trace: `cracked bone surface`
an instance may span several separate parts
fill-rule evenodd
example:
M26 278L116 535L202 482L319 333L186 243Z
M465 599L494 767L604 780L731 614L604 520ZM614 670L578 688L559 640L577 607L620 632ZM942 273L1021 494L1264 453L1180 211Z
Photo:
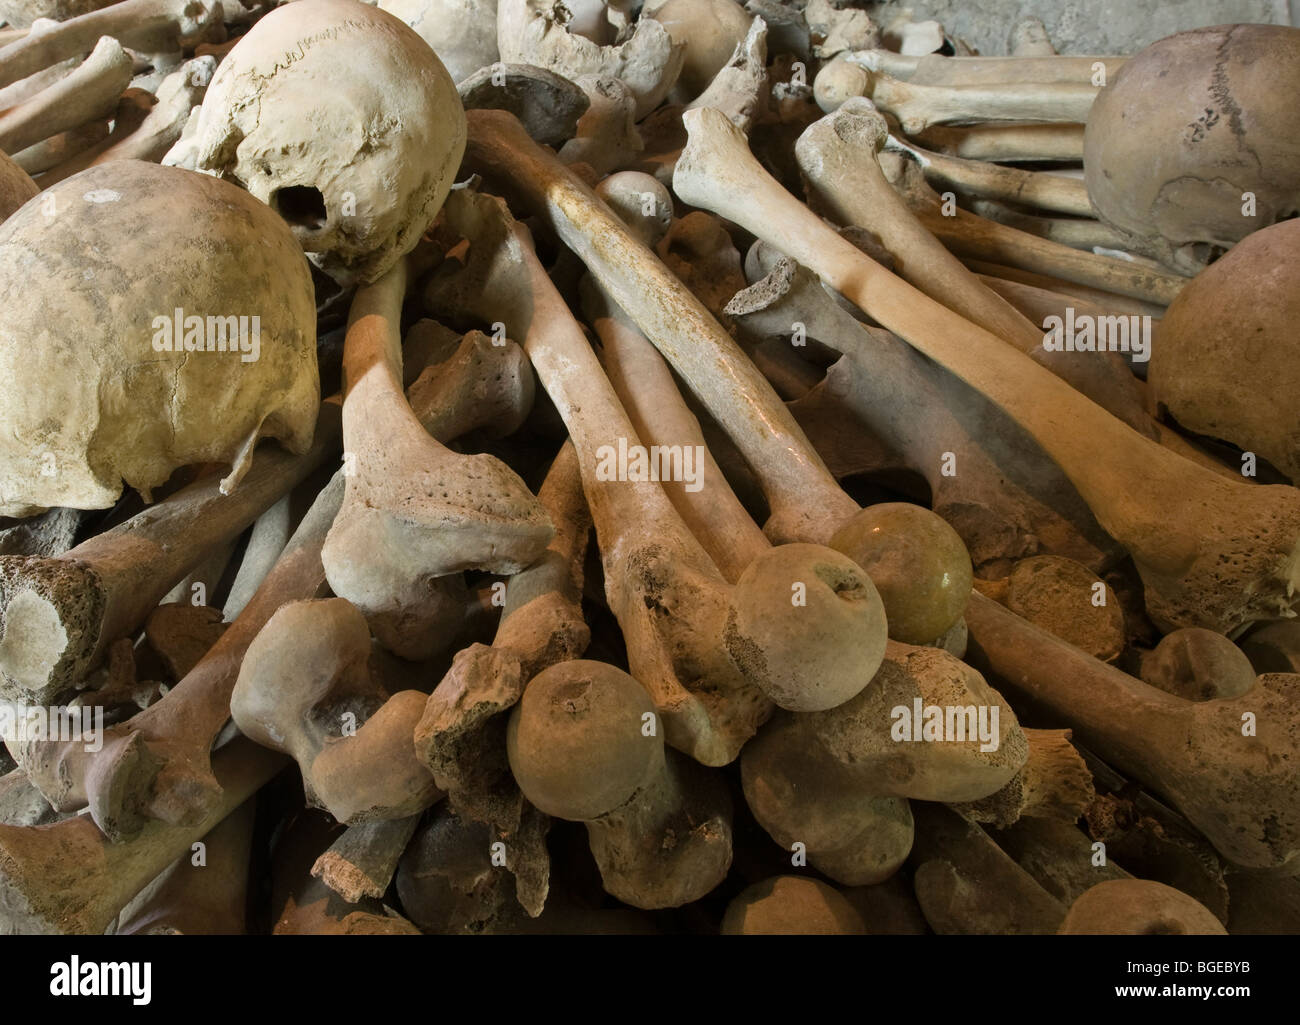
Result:
M584 823L605 889L623 902L646 909L676 907L711 892L725 877L732 858L730 795L718 776L679 753L665 749L662 734L645 726L656 718L651 697L634 678L607 664L584 659L555 664L532 679L510 717L507 737L510 766L525 796L543 813Z
M606 595L625 636L632 669L651 693L664 720L667 741L706 764L727 764L771 711L771 701L820 708L841 702L865 686L882 653L883 614L870 579L845 556L810 544L763 552L732 589L677 513L653 474L603 472L620 447L647 453L581 331L541 267L521 227L510 219L500 200L464 191L454 194L446 208L449 229L471 242L467 269L429 283L426 302L471 316L503 317L508 330L519 337L574 439L605 567ZM801 587L804 604L791 601L794 587Z
M418 760L410 738L424 708L425 694L407 689L389 696L370 666L371 640L364 616L344 598L292 601L275 612L247 648L230 701L231 717L244 735L260 744L290 754L299 764L309 804L326 810L347 826L374 820L401 819L417 814L443 797L425 766Z
M131 81L132 61L119 43L110 37L103 37L85 60L65 77L26 101L0 114L0 148L9 153L16 153L56 134L110 114L116 107L120 97Z
M777 184L755 161L740 133L718 112L695 110L683 115L691 138L674 174L674 189L682 200L731 219L771 244L780 246L880 323L990 399L1025 429L1063 470L1106 531L1129 550L1143 578L1148 615L1165 628L1196 625L1227 632L1251 621L1289 615L1300 576L1300 495L1293 488L1237 483L1171 452L1122 423L1001 340L936 303L858 251Z
M1300 483L1300 436L1297 432L1294 397L1298 374L1293 325L1300 310L1300 271L1296 271L1300 247L1300 219L1264 227L1249 236L1189 283L1167 310L1154 339L1148 376L1154 401L1185 429L1224 440L1267 459L1295 483Z
M7 86L53 65L89 54L101 37L112 37L124 48L143 53L173 53L202 41L221 24L222 4L213 0L124 0L97 10L92 10L27 35L0 48L0 86Z
M1300 733L1296 709L1283 686L1262 681L1246 693L1230 699L1195 702L1167 694L1097 660L981 596L973 593L966 614L971 639L970 660L1011 693L1066 721L1082 744L1166 797L1232 863L1250 868L1291 868L1300 857L1300 779L1288 763Z
M573 81L588 75L619 78L635 97L635 117L640 120L665 98L681 73L686 47L673 40L665 26L647 15L637 19L630 35L621 44L604 46L569 30L565 16L556 12L568 10L557 0L498 0L497 13L498 45L502 61L540 66Z
M213 746L229 719L231 696L247 647L277 609L287 602L315 598L326 585L319 549L342 501L343 479L340 471L318 496L273 567L242 612L188 675L162 698L127 721L106 731L100 751L87 752L83 743L52 741L30 745L25 755L33 780L53 806L73 811L89 805L95 823L114 840L132 836L153 819L180 824L194 821L223 799L209 763Z
M313 286L300 249L282 220L244 191L206 176L137 161L114 161L66 179L32 200L0 226L0 295L10 297L11 312L0 332L0 368L10 388L0 416L0 515L29 515L55 505L91 509L111 507L125 484L147 495L180 467L209 461L232 464L223 486L231 491L248 468L258 438L273 437L298 454L309 449L320 397L316 365ZM84 345L87 331L105 340L99 346ZM81 281L76 290L65 287L71 273Z
M299 457L280 451L261 452L234 495L224 495L215 476L200 480L119 525L51 558L0 555L0 691L13 698L37 703L56 699L78 684L104 657L110 644L133 633L167 592L207 555L235 537L332 453L339 439L337 407L329 403L322 405L312 447Z
M1300 212L1300 119L1293 105L1280 98L1300 90L1300 28L1237 23L1178 33L1156 42L1125 63L1090 114L1085 141L1085 174L1089 193L1100 218L1126 234L1136 248L1190 274L1200 271L1215 248L1229 248L1252 232ZM1247 196L1251 215L1243 216Z
M118 913L155 878L190 850L284 767L284 757L238 737L213 755L213 771L220 787L220 798L192 823L178 826L153 820L128 842L112 843L88 816L73 816L55 824L33 827L0 826L0 930L12 934L102 934Z
M1042 730L1025 728L1023 732L1028 745L1028 758L1008 783L993 793L973 801L952 803L953 809L974 822L988 823L1000 828L1009 826L1024 818L1049 818L1072 826L1083 814L1096 797L1092 775L1083 759L1070 742L1070 730Z
M767 497L773 512L764 531L775 541L794 539L823 543L858 508L826 475L824 465L770 386L717 321L646 246L572 173L529 139L515 119L501 112L471 111L467 159L471 165L510 184L584 262L592 274L680 374L752 465L762 465L768 470ZM688 118L707 112L687 111Z
M830 113L852 96L866 96L880 109L894 115L907 135L915 135L934 125L971 121L1084 122L1100 90L1092 85L1063 82L1030 84L1023 80L1015 82L961 85L928 85L897 79L883 72L871 71L853 60L837 59L825 65L814 80L814 93L819 107Z
M208 87L189 146L195 150L195 169L238 182L287 220L298 242L317 266L343 285L375 281L413 249L434 217L452 183L463 150L464 120L452 79L422 38L397 18L359 0L300 0L263 16L222 61ZM364 73L341 73L341 69L365 67ZM285 63L287 51L300 56Z
M345 461L350 457L343 506L331 529L321 554L332 589L367 613L397 614L409 610L444 577L470 568L499 573L516 573L542 554L553 533L543 509L518 476L494 456L458 454L444 447L427 432L402 393L399 322L408 268L404 259L375 283L358 289L352 303L344 353L345 396L343 410Z

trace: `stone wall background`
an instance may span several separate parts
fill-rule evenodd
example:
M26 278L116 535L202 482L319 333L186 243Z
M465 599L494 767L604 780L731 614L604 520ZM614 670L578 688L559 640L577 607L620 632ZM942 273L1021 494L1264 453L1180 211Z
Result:
M959 36L984 55L1007 54L1007 34L1020 18L1031 15L1041 18L1058 52L1082 54L1129 54L1167 35L1187 29L1234 22L1274 23L1300 25L1300 0L910 0L904 3L893 1L861 4L884 24L898 12L911 7L913 20L937 19L949 33Z

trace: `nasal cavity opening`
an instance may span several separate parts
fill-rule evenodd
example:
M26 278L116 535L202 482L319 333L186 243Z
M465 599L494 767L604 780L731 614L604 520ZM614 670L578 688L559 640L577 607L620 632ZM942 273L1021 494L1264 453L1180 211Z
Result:
M317 188L309 186L289 186L278 190L272 197L273 208L291 225L313 230L318 230L324 227L329 219L323 195Z

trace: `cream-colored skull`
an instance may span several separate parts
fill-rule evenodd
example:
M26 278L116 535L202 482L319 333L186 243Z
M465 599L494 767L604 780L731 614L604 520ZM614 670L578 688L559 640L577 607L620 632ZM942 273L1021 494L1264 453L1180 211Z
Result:
M186 464L239 461L257 436L275 437L296 453L310 445L319 406L314 294L309 268L290 230L275 213L235 186L204 175L137 161L115 161L90 168L38 194L0 225L0 299L7 313L0 325L0 516L24 516L55 506L89 509L111 507L126 484L146 494Z
M413 247L433 220L454 179L466 142L465 116L453 81L429 45L400 19L357 0L299 0L267 14L228 54L210 83L191 139L184 145L194 153L195 169L236 182L283 216L314 263L341 284L375 280Z

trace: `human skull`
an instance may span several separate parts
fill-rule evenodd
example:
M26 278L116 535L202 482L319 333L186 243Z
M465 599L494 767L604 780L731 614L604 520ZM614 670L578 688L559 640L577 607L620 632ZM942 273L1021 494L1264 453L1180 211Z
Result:
M267 14L231 50L211 80L192 135L175 157L180 162L184 149L193 153L194 169L238 183L282 215L314 263L342 285L374 281L412 249L436 215L452 183L464 150L467 124L453 81L429 45L397 17L357 0L299 0Z
M0 516L27 516L49 507L107 508L118 499L124 482L147 496L179 467L206 462L229 463L246 454L257 436L276 438L296 453L311 443L319 406L314 293L308 266L290 230L275 213L235 186L198 173L136 161L115 161L92 167L41 192L0 225L0 300L7 312L0 326L0 379L5 381L5 399L0 408Z
M1090 112L1085 134L1084 163L1088 194L1099 218L1120 231L1134 248L1187 273L1197 273L1218 248L1227 249L1250 233L1300 211L1300 117L1294 99L1300 88L1300 29L1271 25L1240 24L1185 31L1155 43L1128 60L1098 96Z

